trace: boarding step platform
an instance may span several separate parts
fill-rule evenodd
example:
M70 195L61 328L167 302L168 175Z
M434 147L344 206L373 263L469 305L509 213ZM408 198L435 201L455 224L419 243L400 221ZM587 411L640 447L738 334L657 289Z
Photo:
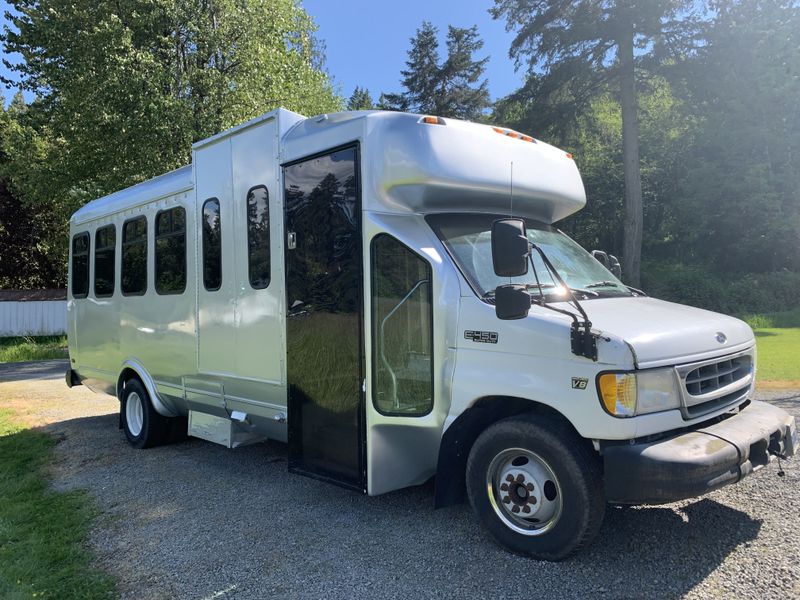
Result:
M188 435L222 445L228 448L234 448L264 441L267 439L264 435L257 433L247 419L248 414L238 411L233 411L230 419L190 410L188 421Z

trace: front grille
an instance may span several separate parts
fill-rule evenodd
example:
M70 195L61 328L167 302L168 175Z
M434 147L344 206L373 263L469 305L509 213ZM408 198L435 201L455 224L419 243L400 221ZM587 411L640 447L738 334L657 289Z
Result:
M753 378L753 356L751 350L743 353L708 361L680 366L677 370L683 384L683 411L685 419L692 419L725 407L745 400L749 394Z
M751 369L751 358L749 354L696 368L687 375L685 385L687 393L692 396L701 396L718 390L750 375Z

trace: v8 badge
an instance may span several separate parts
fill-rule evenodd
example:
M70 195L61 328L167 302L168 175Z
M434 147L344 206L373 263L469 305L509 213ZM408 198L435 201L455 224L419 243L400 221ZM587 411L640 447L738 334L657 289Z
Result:
M588 379L580 377L572 377L572 389L586 390L588 383Z

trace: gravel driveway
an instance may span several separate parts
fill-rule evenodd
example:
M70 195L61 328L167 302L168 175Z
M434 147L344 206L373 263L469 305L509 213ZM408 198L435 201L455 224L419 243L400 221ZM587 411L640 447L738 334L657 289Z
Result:
M60 439L54 471L55 485L61 489L86 488L102 511L90 540L100 566L116 576L123 598L184 598L188 599L481 597L498 598L800 598L800 461L784 463L785 477L779 477L776 463L738 485L712 493L702 499L649 508L608 508L601 534L587 551L563 563L545 563L514 556L496 547L482 534L467 505L433 511L430 484L372 498L286 472L286 448L273 442L232 450L198 440L144 451L130 449L117 425L116 399L95 395L82 387L66 389L60 368L53 367L50 374L32 368L37 379L24 379L0 368L0 406L13 406L32 423L44 423ZM800 418L800 391L764 392L759 396L782 406Z

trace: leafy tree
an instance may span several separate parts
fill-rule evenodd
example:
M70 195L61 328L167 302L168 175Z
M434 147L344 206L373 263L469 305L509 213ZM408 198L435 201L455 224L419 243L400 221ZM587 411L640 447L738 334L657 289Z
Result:
M786 269L800 270L800 112L796 106L800 94L800 5L790 0L729 0L716 5L717 15L697 59L685 65L681 72L693 110L699 120L695 146L688 148L691 166L680 188L678 220L673 227L673 235L679 241L685 261L707 265L725 275Z
M484 46L476 27L460 28L449 26L446 38L447 58L442 62L439 55L438 29L426 20L411 39L411 47L408 52L407 68L401 72L404 91L396 94L382 94L379 104L382 108L432 114L474 120L479 119L490 104L487 79L482 79L488 57L476 60L472 56Z
M63 265L59 261L58 252L52 252L47 240L47 232L56 225L54 215L44 206L26 207L12 188L10 182L13 171L5 150L10 138L19 134L15 121L18 115L26 110L22 95L17 93L7 110L3 108L0 114L0 246L2 253L0 260L0 288L46 288L63 286L65 282Z
M495 19L505 18L507 29L517 32L509 52L518 65L526 63L530 76L521 93L540 97L549 110L542 112L553 119L562 119L586 106L607 83L617 84L621 104L623 163L625 185L624 240L623 259L627 281L639 285L643 218L639 141L639 120L636 96L636 69L685 56L698 36L700 17L694 11L697 3L691 0L496 0L491 12Z
M351 111L366 110L372 110L374 107L373 101L368 89L364 88L363 89L357 86L350 97L347 103L347 110Z
M130 185L190 162L191 143L281 105L311 115L340 109L341 104L323 70L321 48L314 36L314 22L295 0L121 0L112 3L59 0L11 0L10 24L1 36L5 52L20 52L23 61L10 67L23 90L35 93L36 100L18 120L6 145L13 187L25 204L45 204L58 216L62 225L52 233L63 238L67 216L85 201Z

